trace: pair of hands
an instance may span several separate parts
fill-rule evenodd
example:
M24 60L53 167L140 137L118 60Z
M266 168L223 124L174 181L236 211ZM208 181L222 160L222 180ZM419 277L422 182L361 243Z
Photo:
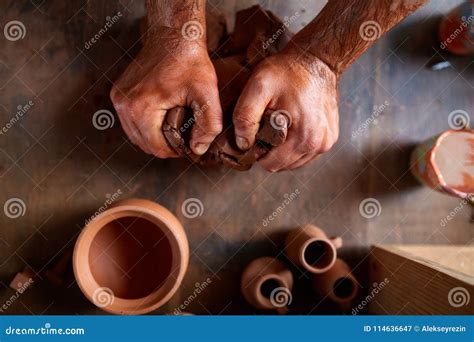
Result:
M168 146L166 139L162 133L162 125L168 110L178 106L187 106L202 113L196 116L191 135L190 146L194 153L200 155L204 154L214 139L223 130L222 115L217 84L217 76L204 43L179 39L162 41L158 40L146 42L144 47L111 90L111 98L125 132L133 143L137 145L145 152L161 158L177 157L176 153ZM266 108L285 111L290 116L291 122L286 142L275 148L259 161L264 168L272 172L298 168L313 160L320 154L329 150L337 139L339 127L338 120L336 75L326 64L314 57L310 59L297 53L290 47L280 53L267 58L255 68L242 93L234 110L233 117L237 145L244 151L254 144L260 120Z

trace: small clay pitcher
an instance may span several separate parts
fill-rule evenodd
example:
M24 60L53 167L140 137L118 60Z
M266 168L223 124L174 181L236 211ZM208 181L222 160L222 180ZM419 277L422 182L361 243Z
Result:
M349 267L343 260L337 258L337 259L333 267L326 272L321 274L317 274L313 275L313 284L314 288L321 296L326 297L337 303L344 304L348 303L356 297L359 289L359 285L355 277L353 276Z
M413 151L410 164L412 173L419 182L431 188L447 194L472 201L472 195L474 192L474 130L470 129L463 129L459 130L448 130L439 135L432 138L421 144ZM460 118L467 114L459 113Z
M140 199L129 199L118 203L105 211L88 223L81 233L76 243L73 255L73 268L78 285L87 298L97 306L108 312L118 314L143 314L153 311L167 302L177 290L182 281L187 268L189 257L189 248L184 229L176 217L165 208L151 201Z
M323 230L313 225L306 225L290 232L287 236L285 244L285 252L289 259L296 265L302 267L312 273L317 274L327 272L334 264L337 257L337 249L342 246L342 239L338 237L330 239Z
M289 310L287 308L291 303L292 299L293 277L291 272L285 264L275 258L269 257L262 257L252 261L245 269L242 275L241 282L241 290L247 302L256 308L266 310L276 309L278 313L285 313Z

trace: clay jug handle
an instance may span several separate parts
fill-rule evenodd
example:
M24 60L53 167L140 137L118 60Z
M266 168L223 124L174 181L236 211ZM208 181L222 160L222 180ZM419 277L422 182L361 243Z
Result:
M343 245L343 241L341 237L337 236L338 237L331 237L330 240L336 249L338 249L342 247Z

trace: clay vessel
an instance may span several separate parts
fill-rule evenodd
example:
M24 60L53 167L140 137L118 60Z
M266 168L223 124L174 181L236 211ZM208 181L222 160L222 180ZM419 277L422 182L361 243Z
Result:
M150 312L165 304L178 289L186 271L189 258L189 248L185 232L181 224L175 216L165 208L151 201L140 199L129 199L118 203L94 218L82 231L76 243L73 255L73 268L78 285L87 298L97 306L108 312L118 314L142 314Z
M314 288L321 296L326 297L335 302L343 304L349 302L356 297L359 289L359 285L355 277L353 276L349 267L343 260L338 258L332 268L323 274L317 274L313 275L313 284Z
M325 232L319 228L313 225L306 225L297 229L291 231L287 236L285 243L285 252L289 259L296 265L305 269L313 274L323 273L329 270L335 263L337 256L337 249L342 246L342 238L328 238Z
M439 135L432 138L421 144L413 151L410 162L412 174L423 184L429 187L448 194L465 199L472 199L472 193L474 193L474 130L470 129L462 129L460 130L448 130Z
M247 302L256 308L266 310L275 309L280 313L286 313L288 304L290 306L292 299L293 277L291 272L285 264L275 258L269 257L262 257L252 261L245 269L242 274L241 283L241 290Z

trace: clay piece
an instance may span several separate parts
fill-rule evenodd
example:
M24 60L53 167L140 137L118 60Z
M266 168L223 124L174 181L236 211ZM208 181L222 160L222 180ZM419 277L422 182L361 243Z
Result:
M246 83L254 66L264 58L281 50L293 34L286 28L281 35L276 36L275 32L281 31L284 26L283 22L269 11L265 11L258 5L238 12L236 16L236 23L234 31L230 36L226 36L226 30L209 31L208 42L226 42L217 48L210 56L219 56L212 59L217 75L219 92L224 118L224 128L222 133L217 137L208 150L203 156L194 155L189 147L190 133L195 120L194 116L201 113L193 113L190 108L174 108L168 111L162 129L169 144L179 156L187 158L191 161L203 165L221 165L242 171L250 169L253 164L268 153L272 148L280 145L285 142L291 118L283 111L274 111L267 109L264 113L256 139L256 143L247 151L242 151L236 146L232 118L233 110L240 94ZM212 25L220 26L219 17L212 20Z
M118 314L144 314L159 308L169 300L178 289L184 277L189 259L189 247L185 232L181 224L175 216L165 208L151 201L139 199L129 199L116 204L93 219L82 231L75 245L73 257L74 274L81 290L88 299L98 307L108 312Z
M313 284L314 288L321 296L326 297L335 302L341 304L348 304L357 296L359 289L359 285L356 279L353 275L349 266L342 260L338 258L333 265L327 272L320 274L313 274Z
M277 310L278 313L282 314L287 312L292 300L293 277L291 272L285 264L275 258L269 257L262 257L252 261L245 269L242 274L241 281L241 290L247 302L256 308L266 310Z
M461 129L459 130L450 130L432 138L421 144L413 151L410 164L412 173L421 183L431 188L454 196L472 201L472 197L474 192L474 130L470 129Z
M334 266L337 256L337 249L342 246L342 239L338 237L330 239L323 230L313 225L306 225L291 231L287 236L285 243L285 252L289 259L297 266L301 267L314 274L318 274L326 272Z
M9 287L14 290L20 292L24 291L26 288L31 286L37 278L35 271L30 268L27 265L22 271L17 273L10 283Z

